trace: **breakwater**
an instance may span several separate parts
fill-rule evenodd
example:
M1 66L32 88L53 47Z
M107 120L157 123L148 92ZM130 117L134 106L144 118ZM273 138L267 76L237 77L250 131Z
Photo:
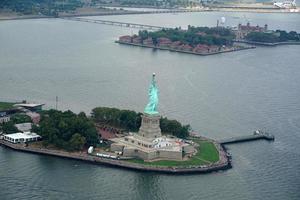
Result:
M275 140L275 137L272 135L268 133L259 131L255 131L253 135L241 136L234 137L226 139L220 140L218 142L223 145L225 144L229 144L236 143L245 142L249 141L258 140L262 139L271 141Z
M213 55L218 54L231 52L244 50L256 48L257 47L252 46L246 47L242 47L231 49L218 51L214 52L210 52L204 53L190 51L175 49L167 47L155 46L153 46L141 44L132 43L120 41L114 41L117 43L127 45L136 46L140 47L156 49L163 50L167 50L172 52L176 52L190 54L204 56Z
M46 155L59 157L69 159L73 159L87 162L91 163L104 165L132 170L148 172L154 172L174 174L178 174L201 173L208 173L221 170L225 170L231 168L231 164L226 152L226 151L220 144L216 143L215 144L219 152L219 161L215 163L207 165L195 166L182 167L178 166L174 167L149 166L141 164L133 163L127 161L102 158L94 156L88 155L87 153L81 152L72 153L70 152L40 148L26 146L23 144L13 144L3 140L0 140L0 144L4 146L8 147L14 150L31 153Z

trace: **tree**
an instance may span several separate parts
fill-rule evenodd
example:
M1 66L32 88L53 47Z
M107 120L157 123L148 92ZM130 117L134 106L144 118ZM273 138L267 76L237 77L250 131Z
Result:
M30 117L24 114L16 114L11 117L11 122L12 120L15 124L24 123L31 123L32 121Z
M67 150L75 150L82 149L84 145L88 146L98 144L98 134L95 127L93 122L82 112L77 115L71 111L67 111L63 112L55 110L50 110L42 113L41 121L39 127L35 126L34 127L35 132L39 134L43 137L44 142L46 145L51 144L59 148Z
M86 142L86 141L85 137L81 136L81 134L77 133L73 135L72 136L69 142L69 149L72 150L82 150L84 145Z
M8 134L15 133L19 132L17 128L15 127L13 122L12 121L8 121L10 122L7 122L2 125L2 129L3 133Z

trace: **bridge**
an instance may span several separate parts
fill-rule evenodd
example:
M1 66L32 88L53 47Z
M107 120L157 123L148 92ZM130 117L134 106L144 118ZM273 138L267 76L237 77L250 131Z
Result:
M244 142L256 140L263 139L271 141L272 141L276 138L274 136L266 132L262 132L264 131L256 130L258 131L254 131L253 135L243 136L232 137L227 139L219 140L218 142L221 144L228 144Z
M100 24L118 26L130 28L134 28L146 30L145 29L151 30L155 30L168 29L170 28L166 27L150 25L135 23L123 22L107 20L95 19L91 19L75 17L61 17L61 19L67 20L84 22Z

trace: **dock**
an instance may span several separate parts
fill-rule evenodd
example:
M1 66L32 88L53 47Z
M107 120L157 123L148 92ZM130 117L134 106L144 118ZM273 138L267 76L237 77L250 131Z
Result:
M271 141L275 140L275 139L274 135L270 134L269 133L258 130L257 130L251 135L241 136L233 137L225 139L219 140L218 142L223 145L225 144L229 144L245 142L250 141L263 139L266 140Z

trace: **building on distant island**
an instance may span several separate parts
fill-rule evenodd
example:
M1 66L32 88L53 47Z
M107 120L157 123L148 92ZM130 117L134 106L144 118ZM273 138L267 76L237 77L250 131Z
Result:
M169 47L172 43L172 42L169 38L163 37L161 37L157 39L157 42L160 47Z
M123 36L119 37L119 41L129 43L133 42L132 41L132 37L128 35Z
M251 26L249 22L248 21L247 25L245 25L239 24L236 31L235 30L236 35L236 39L244 39L247 35L248 34L251 32L267 32L268 30L268 25L266 24L265 23L264 27L261 27L257 25L255 26Z
M181 50L186 51L190 51L194 48L190 45L188 44L182 44L181 46Z
M142 38L140 36L134 35L132 38L132 43L139 44L143 43L142 42Z
M200 53L208 53L209 51L209 46L205 44L200 44L196 45L196 46L193 50L193 52Z
M154 45L153 40L151 37L146 38L148 39L143 40L143 44L149 46L153 46Z
M137 133L129 133L129 135L122 137L109 139L112 143L110 147L111 151L118 152L122 152L124 157L130 157L137 158L145 160L162 159L167 160L182 160L184 154L192 154L196 152L194 146L182 139L177 138L173 136L171 137L162 135L160 127L160 116L157 109L158 103L158 90L155 79L155 74L153 74L152 80L149 91L149 102L145 108L144 113L142 117L141 127Z
M175 49L180 49L180 47L182 44L182 42L180 41L174 41L174 43L173 41L171 45L170 43L170 48Z

